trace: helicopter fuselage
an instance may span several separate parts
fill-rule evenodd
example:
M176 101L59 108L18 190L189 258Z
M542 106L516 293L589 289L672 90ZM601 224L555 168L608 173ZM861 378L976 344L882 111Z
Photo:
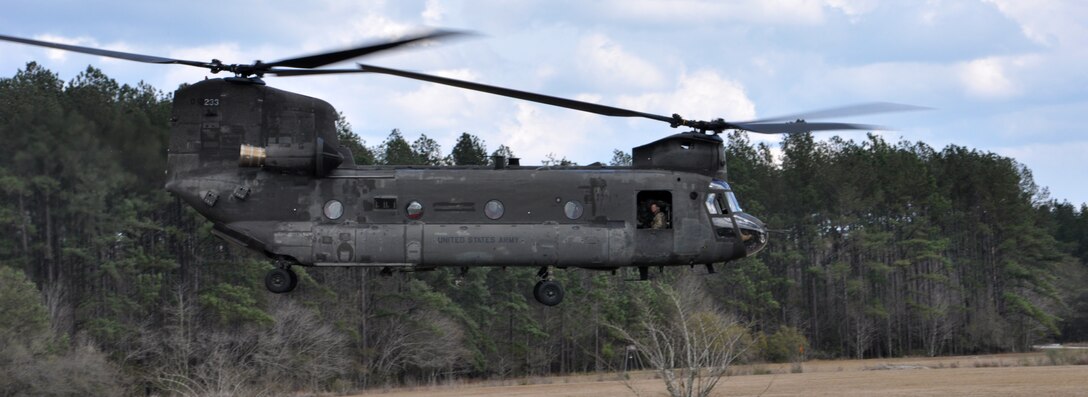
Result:
M176 91L170 150L168 189L213 222L216 235L276 259L306 266L368 266L430 268L444 266L547 266L610 269L626 266L658 266L720 263L758 252L767 240L761 222L729 205L721 139L701 134L679 134L636 149L634 167L583 167L507 166L501 159L498 167L354 166L349 152L338 146L334 131L335 109L322 100L242 81L207 80ZM654 228L650 204L655 204L665 221Z
M550 266L613 269L624 266L646 266L719 263L743 257L763 245L745 247L742 234L715 232L707 200L711 193L725 195L726 191L713 189L710 176L662 170L636 170L625 167L510 167L502 169L483 167L366 167L336 170L322 178L277 173L256 169L239 169L197 173L170 183L168 188L214 222L217 235L270 256L305 265L328 266L401 266L421 268L444 266ZM667 220L665 227L651 228L650 202L659 203Z

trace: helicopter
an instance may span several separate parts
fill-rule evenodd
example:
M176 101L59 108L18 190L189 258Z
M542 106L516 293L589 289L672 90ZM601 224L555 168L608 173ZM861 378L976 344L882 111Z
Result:
M787 134L813 131L881 129L873 125L805 121L800 114L741 122L685 119L677 114L666 116L367 64L348 69L321 69L327 65L408 45L464 34L458 31L438 30L356 47L265 63L231 64L174 59L0 35L0 40L146 63L177 64L233 73L232 77L209 79L182 86L174 93L165 188L213 223L212 233L225 241L263 254L276 264L264 279L270 293L287 293L299 284L293 266L321 267L356 266L380 268L382 274L450 267L467 269L483 266L539 268L532 296L541 304L554 307L564 299L563 286L552 278L552 269L578 268L607 271L637 267L640 280L648 280L650 267L703 265L712 274L715 266L759 253L769 243L768 229L761 220L744 211L727 180L723 130L741 130L764 134ZM343 73L385 74L614 117L636 117L668 123L669 127L690 129L632 149L631 166L523 166L517 158L496 157L490 166L357 166L350 151L338 142L335 125L338 114L331 104L319 99L267 86L264 76L303 76ZM920 107L890 103L869 103L805 113L803 117L819 118L913 110Z

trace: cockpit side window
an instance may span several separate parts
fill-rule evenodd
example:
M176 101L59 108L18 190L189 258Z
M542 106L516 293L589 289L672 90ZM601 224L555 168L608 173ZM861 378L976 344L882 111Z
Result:
M730 238L734 236L733 225L732 219L729 215L729 209L724 204L725 199L724 196L730 192L723 191L713 191L706 194L705 205L710 216L711 223L718 238Z
M706 195L706 211L713 215L716 215L721 213L720 207L718 207L718 194L714 193L710 193Z
M723 213L717 193L711 192L713 193L708 193L705 204L708 212L712 215L719 215Z

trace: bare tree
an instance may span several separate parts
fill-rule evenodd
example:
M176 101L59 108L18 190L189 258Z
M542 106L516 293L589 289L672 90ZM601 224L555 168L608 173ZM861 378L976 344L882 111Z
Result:
M850 339L851 345L854 349L855 358L863 360L865 351L868 349L876 335L877 327L870 310L863 308L852 307L848 312L848 318L852 325L852 338Z
M410 362L428 375L428 381L433 384L438 380L438 376L444 371L451 372L453 367L459 365L467 359L469 353L464 346L464 332L460 324L452 318L433 311L427 311L422 314L428 318L420 323L426 326L427 334L420 341L418 348L408 352Z
M158 339L145 339L153 345L142 350L150 353L146 355L152 358L150 381L171 395L192 396L221 396L262 395L261 391L254 390L252 381L257 375L257 370L252 363L252 354L255 346L253 334L245 331L232 333L211 331L199 325L197 320L199 309L184 288L179 286L172 291L174 301L166 307L167 323Z
M469 353L464 347L464 331L458 322L448 316L433 310L420 310L405 316L385 316L372 322L371 339L372 343L368 350L368 370L383 382L388 382L395 373L408 369L418 369L429 374L433 381L438 372L463 363Z
M133 350L133 360L147 361L149 382L170 395L195 396L257 396L269 394L269 390L320 390L326 381L345 372L349 366L347 338L332 325L322 320L316 311L286 299L277 302L272 309L273 324L268 327L240 327L227 330L200 325L200 308L182 287L173 292L174 300L166 309L168 317L162 332L155 337L141 338L142 348Z
M931 357L938 355L952 337L959 325L954 314L954 306L949 302L955 302L953 291L943 285L935 285L930 288L928 296L929 305L917 307L923 334L923 344L927 353Z
M198 348L200 356L188 358L192 362L187 373L165 371L158 376L158 383L166 390L178 395L187 396L258 396L268 394L261 386L270 386L259 382L261 370L254 362L254 351L256 347L251 334L240 333L214 332L201 335L202 346Z
M634 331L613 327L620 335L634 345L645 358L647 363L659 374L671 396L677 397L708 396L719 381L727 372L730 365L748 349L752 340L745 327L713 305L704 292L701 283L690 278L682 279L677 289L662 284L659 288L664 305L660 311L650 310ZM637 390L628 385L637 395Z
M22 346L5 347L0 345L0 361L11 361L0 367L0 396L67 396L90 395L121 395L123 391L120 380L121 372L108 360L106 355L89 343L81 342L71 350L61 355L33 355Z
M282 382L293 380L294 385L278 385L285 386L306 387L310 390L320 390L323 382L346 372L349 365L347 353L347 338L332 325L322 320L315 311L288 300L284 300L273 310L274 326L260 338L255 359L258 366L266 369L265 374Z
M72 309L68 300L68 296L62 282L54 282L45 285L42 291L42 301L48 311L52 330L55 335L63 335L72 329Z

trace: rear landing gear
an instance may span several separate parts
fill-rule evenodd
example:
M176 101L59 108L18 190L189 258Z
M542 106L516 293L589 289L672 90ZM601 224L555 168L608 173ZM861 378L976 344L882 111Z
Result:
M564 291L560 283L556 281L547 279L549 275L547 267L543 267L538 274L542 279L534 286L533 295L537 301L546 306L555 306L562 302L564 295Z
M284 266L270 270L266 276L265 281L266 288L271 292L276 293L284 293L292 291L298 285L298 277L296 273L289 268L289 266Z

